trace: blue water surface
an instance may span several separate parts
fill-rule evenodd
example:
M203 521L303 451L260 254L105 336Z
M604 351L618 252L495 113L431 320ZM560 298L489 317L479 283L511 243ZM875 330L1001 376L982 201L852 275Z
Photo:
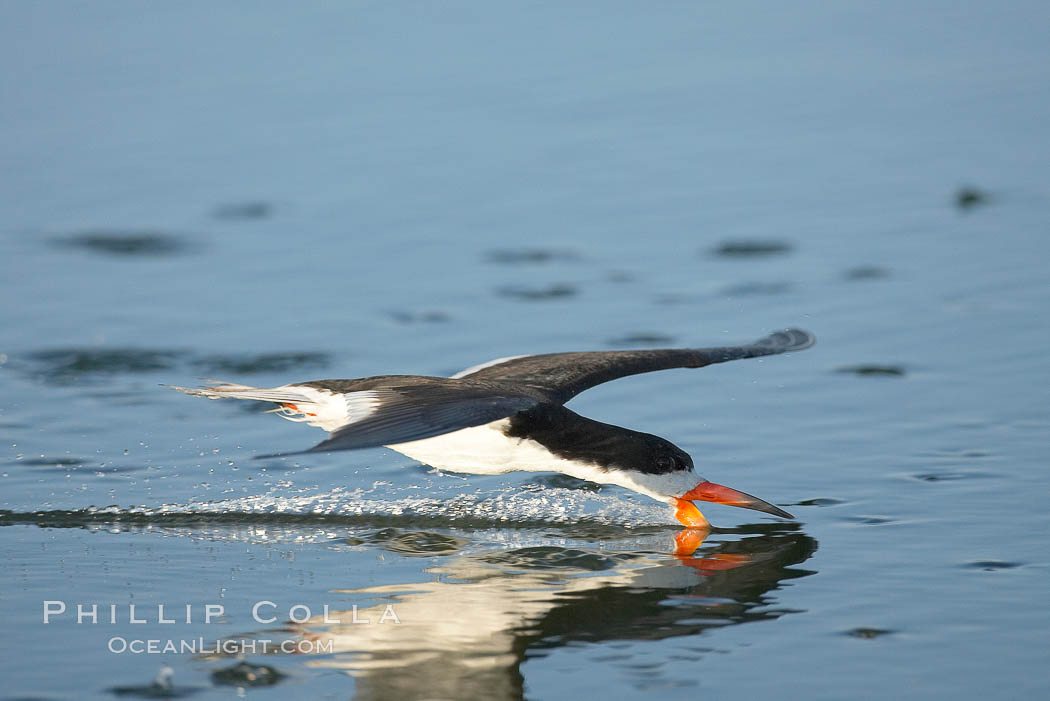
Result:
M639 4L635 3L26 3L0 4L0 205L0 602L9 631L0 644L3 698L236 697L563 699L585 694L636 700L669 693L724 698L1036 699L1050 692L1048 587L1050 215L1050 11L1044 3ZM796 522L714 505L704 510L718 529L692 555L674 554L675 519L663 505L623 490L528 474L485 477L440 474L385 449L254 461L252 456L309 447L324 435L235 402L207 402L165 389L207 377L258 385L393 373L446 375L491 358L532 352L738 344L790 325L811 329L820 341L805 353L627 378L574 398L570 408L592 418L661 435L691 453L701 474L786 507ZM122 641L199 641L196 651L116 652ZM304 644L290 652L248 643Z

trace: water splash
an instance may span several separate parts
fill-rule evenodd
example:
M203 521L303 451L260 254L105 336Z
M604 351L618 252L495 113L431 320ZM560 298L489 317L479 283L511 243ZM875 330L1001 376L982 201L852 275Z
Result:
M485 541L517 540L512 533L549 536L553 537L619 540L664 533L677 526L668 508L658 503L640 503L619 495L597 494L582 490L529 484L470 494L456 493L453 487L430 487L422 495L419 487L396 487L381 481L367 488L319 490L315 487L296 487L285 481L263 494L216 500L166 504L156 507L91 506L83 509L22 512L0 510L0 525L30 524L53 528L80 528L110 532L141 531L254 542L302 542L351 544L356 536L384 528L471 532L486 531Z
M336 488L325 491L308 488L289 489L287 482L263 494L214 501L164 505L153 510L155 514L199 513L206 514L292 514L343 517L397 517L438 522L448 526L499 526L538 527L554 525L573 525L582 522L625 528L632 528L675 523L668 509L659 503L643 504L615 495L606 495L575 489L528 484L482 493L458 493L452 488L430 487L422 495L419 487L394 487L386 482L376 482L369 488Z

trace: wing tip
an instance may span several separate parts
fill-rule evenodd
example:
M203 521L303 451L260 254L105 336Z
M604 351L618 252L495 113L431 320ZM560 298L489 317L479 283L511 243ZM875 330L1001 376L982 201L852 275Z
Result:
M794 352L807 349L815 345L816 339L814 334L806 330L792 327L777 331L758 341L755 345L768 349L775 353Z

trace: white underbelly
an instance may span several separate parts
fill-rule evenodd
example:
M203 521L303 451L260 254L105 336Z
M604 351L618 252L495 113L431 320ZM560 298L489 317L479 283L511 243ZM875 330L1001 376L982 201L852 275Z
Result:
M501 419L484 425L463 429L431 438L391 445L387 447L425 464L444 470L474 474L500 474L512 471L563 472L588 467L584 464L560 458L549 451L538 442L528 439L508 437L503 431L509 423L509 419Z
M620 470L605 470L593 463L562 458L552 453L538 442L530 439L508 437L502 430L510 423L506 418L480 426L468 428L430 438L386 446L420 462L439 469L462 473L492 475L515 471L544 472L556 472L592 482L619 485L661 501L672 502L674 494L682 494L695 486L699 480L693 473L669 475L630 474Z

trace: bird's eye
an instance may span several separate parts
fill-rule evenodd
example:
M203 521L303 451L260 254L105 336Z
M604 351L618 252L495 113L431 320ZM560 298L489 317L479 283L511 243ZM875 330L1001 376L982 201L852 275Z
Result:
M674 457L665 455L657 458L656 463L657 467L666 471L672 471L677 467L677 463Z

